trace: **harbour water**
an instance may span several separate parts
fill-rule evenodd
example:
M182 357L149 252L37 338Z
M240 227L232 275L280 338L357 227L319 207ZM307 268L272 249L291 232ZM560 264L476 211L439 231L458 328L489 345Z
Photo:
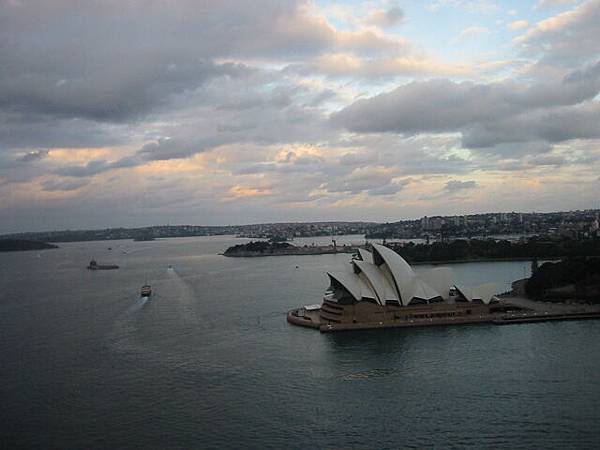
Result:
M319 302L328 282L323 272L340 269L350 255L287 256L267 258L227 258L220 255L228 246L248 241L224 236L159 240L151 242L113 241L61 244L57 250L0 254L0 344L1 448L13 448L499 448L596 448L600 447L600 321L549 323L509 326L475 326L385 330L324 334L287 324L284 316L290 308ZM528 262L454 264L457 280L469 285L496 282L503 288L530 271ZM89 271L84 268L92 258L101 263L120 265L117 271ZM152 297L140 298L141 285L152 284ZM355 242L355 237L338 238L338 244Z

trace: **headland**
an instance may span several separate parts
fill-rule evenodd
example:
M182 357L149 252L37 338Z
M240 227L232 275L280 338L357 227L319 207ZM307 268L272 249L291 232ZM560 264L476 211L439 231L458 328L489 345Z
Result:
M0 252L24 251L35 250L39 250L54 249L58 248L58 246L44 242L35 240L13 239L0 239Z
M347 253L355 253L358 247L344 245L340 246L334 245L327 245L323 246L311 245L297 246L284 242L253 241L246 244L241 244L230 247L223 253L224 256L231 257L255 257L278 256L301 255L315 255L324 254Z

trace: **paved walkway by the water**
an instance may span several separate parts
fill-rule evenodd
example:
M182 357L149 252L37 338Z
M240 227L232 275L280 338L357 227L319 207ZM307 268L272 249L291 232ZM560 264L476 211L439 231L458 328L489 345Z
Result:
M515 296L511 297L501 297L501 303L509 303L524 308L530 309L538 313L546 314L562 314L585 313L600 313L600 305L593 305L577 303L559 303L538 301L534 301L523 297Z

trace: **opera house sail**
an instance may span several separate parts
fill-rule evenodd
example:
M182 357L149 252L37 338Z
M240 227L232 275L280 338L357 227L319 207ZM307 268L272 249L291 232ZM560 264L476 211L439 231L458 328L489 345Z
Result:
M454 283L452 269L443 267L432 269L426 272L417 274L401 256L389 248L378 244L372 244L372 251L360 248L357 254L343 272L327 273L330 283L320 307L300 308L288 312L288 321L295 324L316 328L322 331L332 331L346 329L417 326L424 325L463 323L473 323L489 321L495 311L493 304L494 285L485 285L474 288L460 286Z

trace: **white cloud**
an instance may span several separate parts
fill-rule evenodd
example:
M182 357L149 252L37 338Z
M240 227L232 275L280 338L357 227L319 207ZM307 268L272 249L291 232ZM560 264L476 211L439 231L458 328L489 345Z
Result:
M393 6L388 9L381 9L374 11L370 14L366 20L366 23L385 28L392 27L401 23L404 17L404 12L399 6Z
M529 25L528 21L524 20L517 20L507 24L507 28L511 31L517 31L522 30L528 27Z
M499 10L498 5L488 0L439 0L427 6L429 10L436 12L446 7L452 7L464 10L470 13L485 14L493 13Z
M491 32L489 30L487 27L479 26L471 26L462 30L454 40L455 43L461 43L472 39L480 36L487 35Z
M579 0L538 0L538 1L535 7L537 9L545 9L562 6L573 4L577 2Z
M446 191L451 193L464 190L473 189L479 186L477 184L474 180L464 181L455 180L451 180L446 183L445 188Z
M563 67L572 67L579 64L596 60L599 56L598 49L598 42L600 42L600 0L589 0L568 11L556 15L541 21L531 28L523 35L516 37L513 41L520 51L530 56L538 58L538 63L548 64Z

